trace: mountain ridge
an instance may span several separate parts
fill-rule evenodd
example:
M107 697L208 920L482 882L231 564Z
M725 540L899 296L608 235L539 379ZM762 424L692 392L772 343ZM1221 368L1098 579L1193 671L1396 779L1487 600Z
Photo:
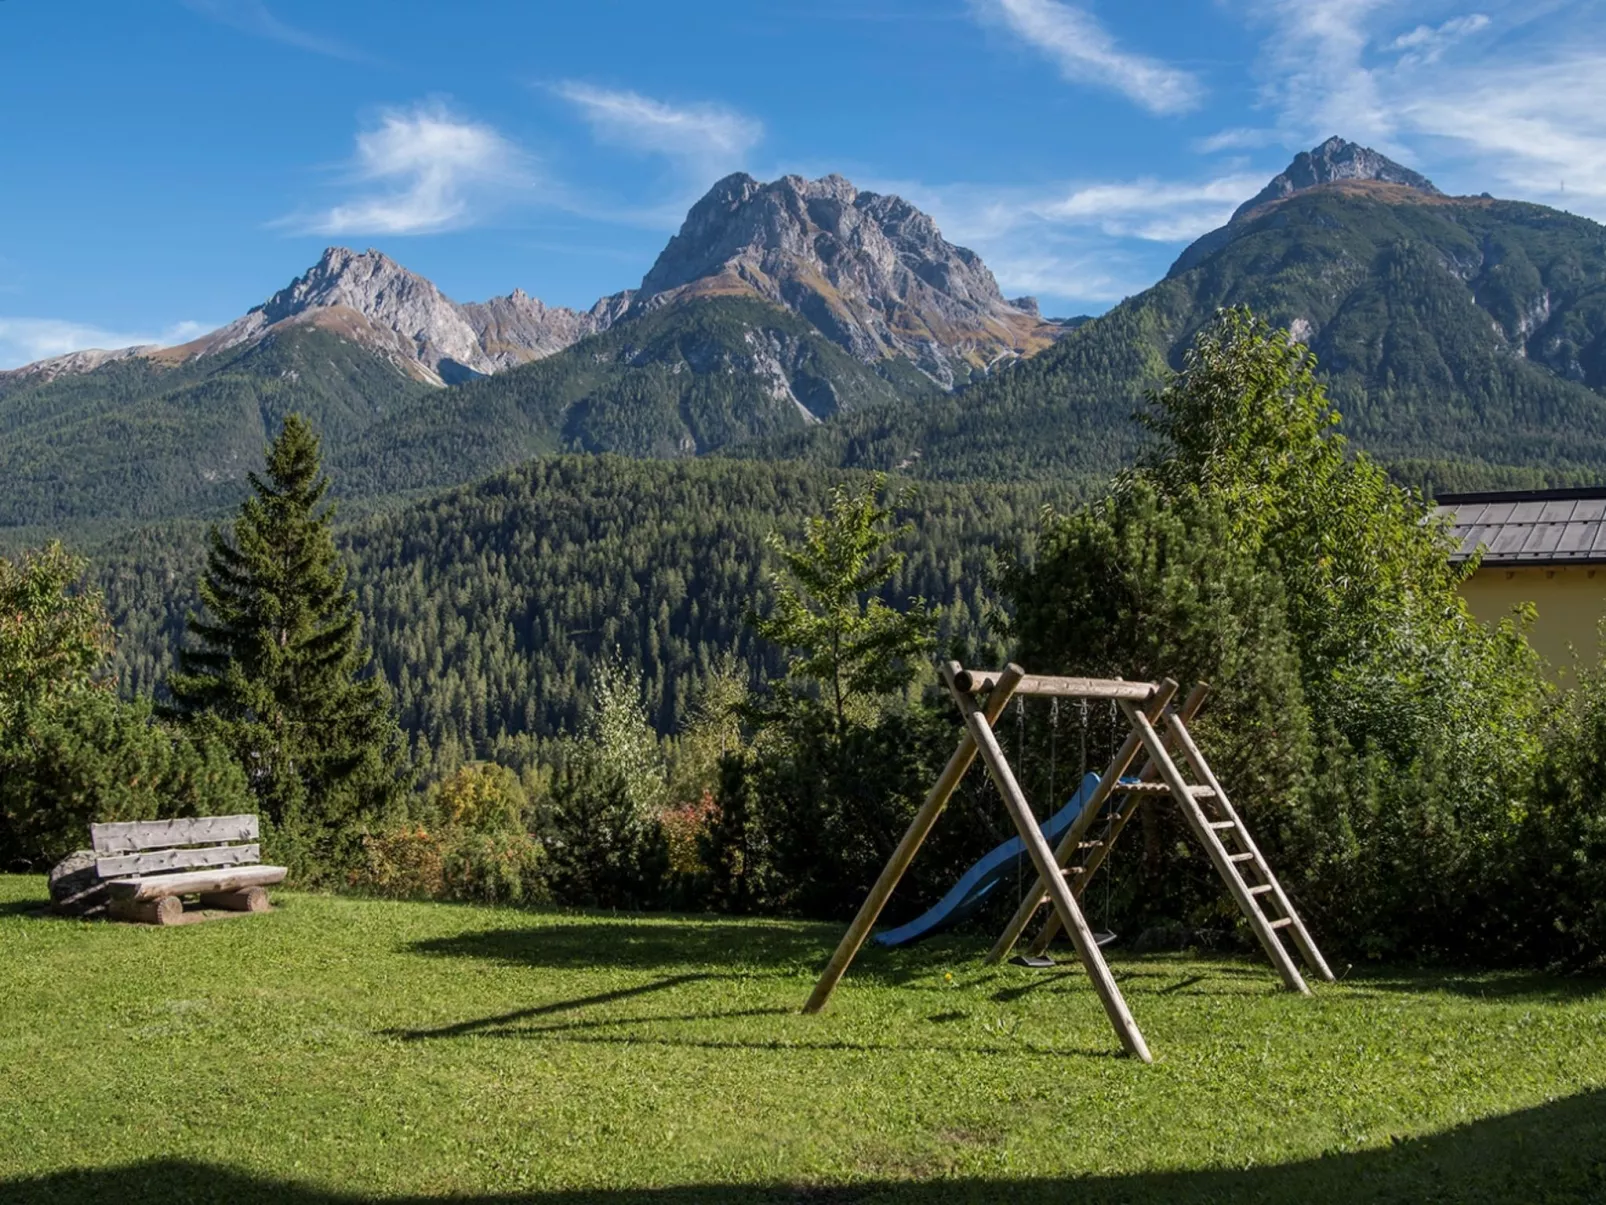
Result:
M542 359L621 322L665 306L712 296L744 295L792 310L863 362L902 357L943 388L951 389L1007 360L1040 350L1061 333L1062 326L1042 319L1031 299L1006 300L979 255L945 241L931 218L901 198L860 191L840 175L810 181L791 175L765 185L740 172L717 182L697 203L643 278L641 286L601 297L588 311L548 305L519 289L483 302L455 303L433 283L379 251L328 247L317 262L240 318L180 346L79 351L0 373L0 389L94 369L132 356L171 366L257 342L292 325L312 325L368 347L412 379L435 386L457 384Z

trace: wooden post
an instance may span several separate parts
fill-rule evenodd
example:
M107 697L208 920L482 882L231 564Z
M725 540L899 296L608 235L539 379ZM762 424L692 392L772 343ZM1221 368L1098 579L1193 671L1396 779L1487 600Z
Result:
M1292 959L1247 891L1247 887L1234 868L1224 847L1191 793L1177 766L1166 751L1163 742L1145 714L1123 700L1120 705L1142 737L1151 757L1159 767L1160 774L1220 876L1225 882L1287 987L1303 994L1309 994L1309 990Z
M1140 749L1141 743L1136 733L1129 733L1104 772L1095 790L1054 851L1056 865L1063 867L1082 841L1097 815ZM1015 913L985 958L986 964L997 964L1007 957L1025 928L1044 900L1047 888L1043 879L1038 877L1022 898ZM1179 685L1169 678L1159 684L1148 707L1151 715L1158 715L1170 701ZM1053 914L1048 923L1057 928L1057 914Z
M967 722L967 732L924 801L817 982L802 1011L807 1014L820 1012L876 923L879 915L975 757L978 748ZM1012 663L999 677L987 700L980 723L989 732L1008 702L1024 672ZM950 684L961 668L952 661L943 668L944 679Z
M1056 864L1051 851L999 747L992 728L970 697L950 681L950 688L965 718L966 724L1042 880L1047 883L1050 897L1074 943L1125 1051L1147 1063L1153 1060L1078 906Z
M1087 885L1111 852L1113 845L1142 803L1142 796L1132 795L1115 817L1101 846L1092 850L1082 864L1084 868L1071 883L1073 893L1080 899ZM1040 957L1058 935L1059 927L1057 915L1050 913L1043 928L1028 947L1028 955ZM1179 713L1189 720L1200 710L1209 692L1208 684L1198 683L1185 699ZM1147 758L1138 776L1141 781L1153 781L1159 772L1152 760ZM1056 858L1063 866L1075 849L1056 849ZM1149 708L1151 718L1165 713L1163 709ZM1141 743L1136 733L1131 733L1131 740Z
M1236 837L1246 852L1252 853L1254 863L1269 885L1283 915L1290 919L1292 935L1306 963L1325 982L1335 982L1335 977L1310 935L1297 911L1293 908L1269 864L1261 854L1248 829L1238 814L1185 726L1192 717L1185 717L1182 722L1168 724L1168 735L1174 735L1183 755L1214 793L1217 806L1225 818L1234 821Z

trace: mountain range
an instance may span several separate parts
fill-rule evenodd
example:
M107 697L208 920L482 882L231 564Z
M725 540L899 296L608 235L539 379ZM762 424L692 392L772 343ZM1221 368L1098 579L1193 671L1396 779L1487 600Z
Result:
M901 198L860 191L840 176L760 182L740 173L719 181L696 205L640 283L581 311L548 306L519 290L485 302L458 303L379 252L330 248L314 267L234 322L184 346L73 353L0 374L0 526L205 513L229 505L275 424L292 409L306 412L324 433L336 479L349 496L454 485L547 452L578 451L675 458L717 452L954 479L1096 478L1136 453L1140 436L1129 415L1218 307L1246 303L1311 345L1354 439L1414 478L1435 483L1574 481L1606 469L1606 227L1540 205L1444 195L1419 173L1338 137L1301 154L1222 226L1185 249L1164 279L1094 320L1044 320L1031 298L1006 299L979 256L944 239L931 219Z

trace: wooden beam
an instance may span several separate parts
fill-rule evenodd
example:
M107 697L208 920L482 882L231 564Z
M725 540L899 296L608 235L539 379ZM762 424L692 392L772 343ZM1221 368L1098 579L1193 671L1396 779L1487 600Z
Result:
M1169 786L1191 829L1204 847L1214 867L1229 889L1287 987L1303 994L1309 994L1309 989L1264 915L1255 903L1219 837L1189 792L1180 771L1165 749L1164 743L1144 713L1124 701L1121 707L1142 737L1151 757L1159 767L1161 777ZM1167 725L1175 733L1176 724Z
M113 855L97 858L96 873L103 879L221 866L258 864L261 860L260 844L253 844L156 850L139 853Z
M259 839L259 820L253 813L228 816L91 824L92 849L98 854L122 853L195 844L254 841Z
M1073 677L1044 676L1023 674L1016 686L1015 693L1033 697L1065 697L1147 701L1153 697L1158 685L1153 683ZM997 671L961 670L954 675L957 689L968 694L976 694L994 690L1002 675Z
M1129 733L1102 775L1095 791L1054 850L1056 865L1063 867L1085 837L1099 811L1141 747L1136 733ZM1014 914L984 960L988 964L997 964L1007 957L1032 917L1046 898L1047 886L1040 875L1021 899ZM1177 689L1177 684L1170 678L1158 685L1154 698L1148 705L1151 713L1156 714L1166 706ZM1050 923L1057 922L1057 913L1050 917Z
M242 890L255 886L267 886L282 882L287 874L285 867L255 866L112 880L107 885L110 898L142 901L205 892L226 892Z
M968 730L922 804L820 976L802 1010L806 1015L820 1012L871 931L885 905L975 757L978 747ZM989 732L1009 700L1023 672L1013 663L1001 675L987 700L982 722ZM943 667L944 678L951 684L960 667L954 661Z
M1110 854L1116 841L1144 801L1135 793L1124 800L1100 848L1093 850L1083 863L1081 871L1071 881L1072 892L1081 900L1088 884ZM1028 947L1028 955L1040 956L1058 935L1059 925L1057 916L1051 913L1047 918L1043 928ZM1198 683L1184 701L1178 713L1190 720L1201 709L1210 689L1207 683ZM1169 788L1155 780L1159 771L1151 759L1146 758L1139 775L1145 784L1160 787L1169 795ZM1056 850L1056 856L1063 866L1067 861L1070 851ZM1150 717L1166 714L1164 710L1150 708ZM1117 788L1115 794L1120 795L1122 788Z
M1041 879L1047 883L1051 899L1077 949L1124 1050L1147 1064L1153 1060L1076 902L1058 869L1051 851L998 744L991 725L969 697L950 680L950 687L970 732Z

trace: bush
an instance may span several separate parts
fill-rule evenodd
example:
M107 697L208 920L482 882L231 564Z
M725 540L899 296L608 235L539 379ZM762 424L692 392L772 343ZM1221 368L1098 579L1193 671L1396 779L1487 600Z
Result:
M240 768L207 730L181 731L154 720L147 703L121 703L104 690L87 692L22 708L16 715L0 751L0 814L13 842L12 854L43 867L88 844L90 823L255 812L254 802Z
M363 838L364 862L348 879L354 889L390 898L432 899L494 904L540 903L548 898L544 870L546 857L539 843L526 832L515 830L498 831L454 826L432 830L411 823Z

